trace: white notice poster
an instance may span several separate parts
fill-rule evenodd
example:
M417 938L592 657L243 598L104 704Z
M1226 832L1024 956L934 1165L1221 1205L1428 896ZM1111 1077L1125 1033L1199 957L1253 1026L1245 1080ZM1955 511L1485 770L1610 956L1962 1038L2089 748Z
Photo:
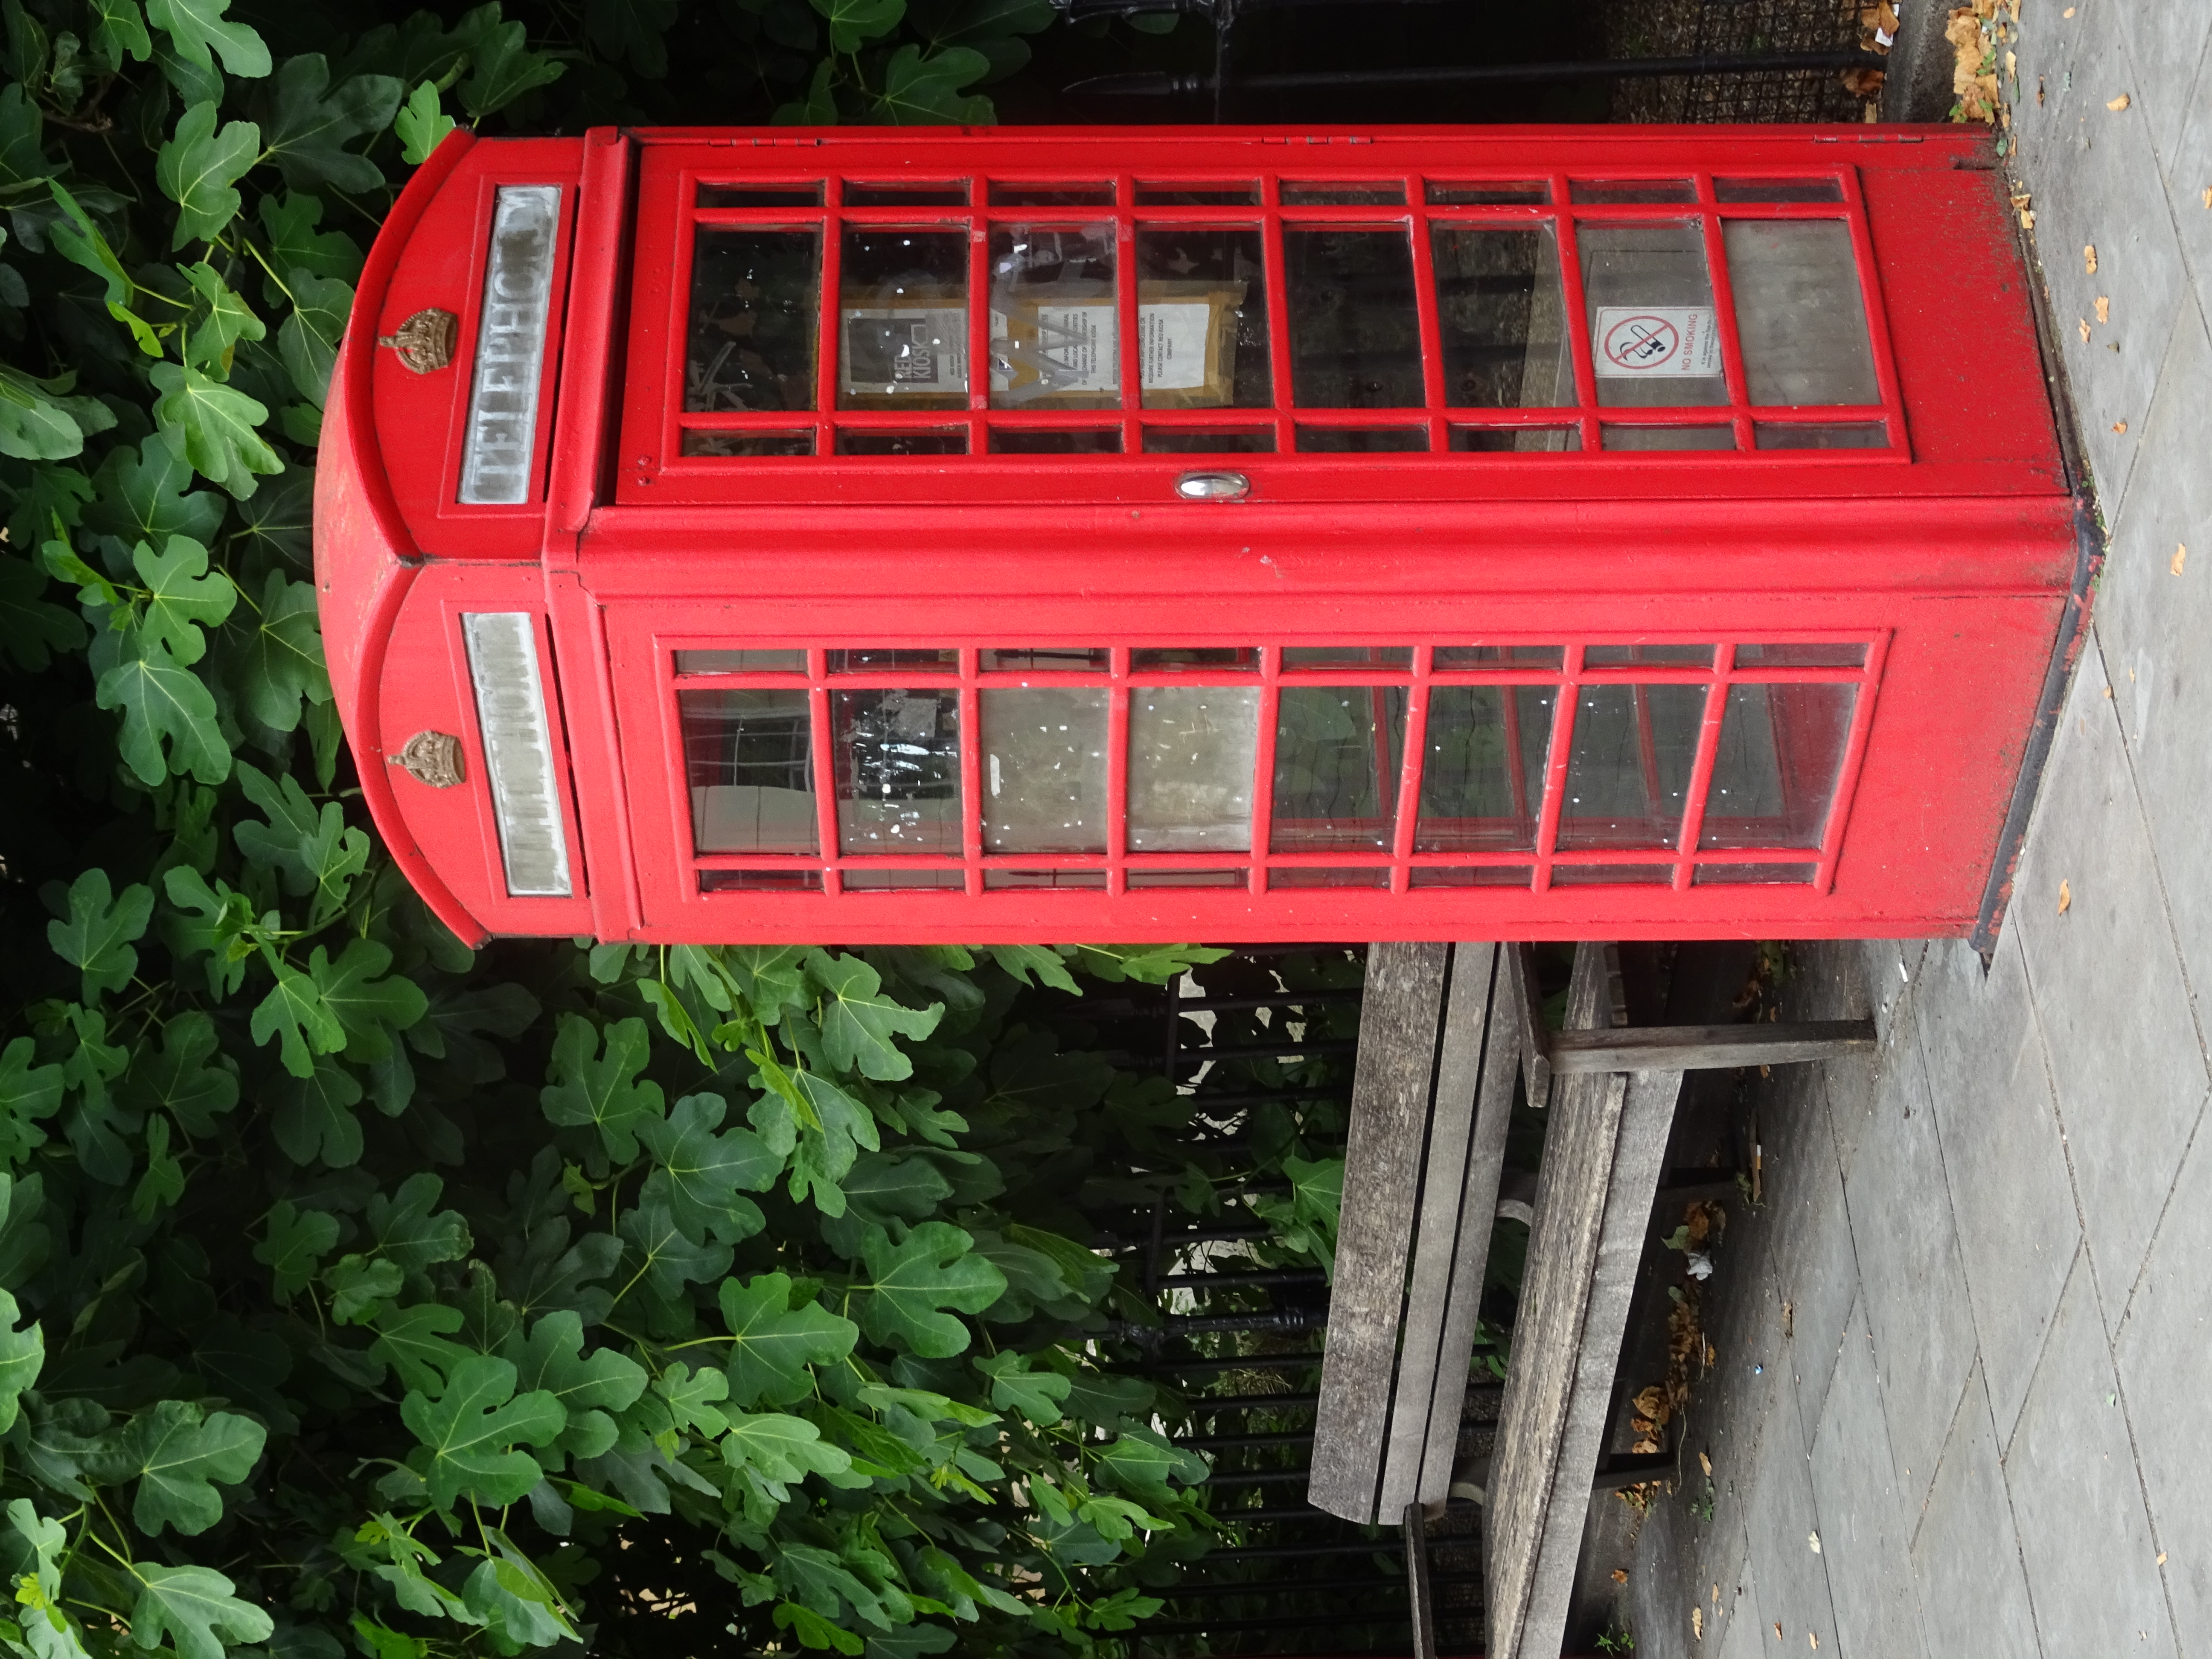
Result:
M1602 378L1649 378L1717 376L1723 368L1714 310L1709 307L1601 307L1596 311L1593 357L1596 374Z
M1118 313L1111 301L1101 299L1064 305L1040 304L1022 319L1035 331L1024 330L1017 345L1009 316L995 307L989 315L994 341L993 391L1005 392L1032 386L1045 393L1090 395L1115 393L1119 389ZM1202 301L1143 303L1139 307L1139 384L1146 390L1194 390L1207 382L1209 335L1217 307Z

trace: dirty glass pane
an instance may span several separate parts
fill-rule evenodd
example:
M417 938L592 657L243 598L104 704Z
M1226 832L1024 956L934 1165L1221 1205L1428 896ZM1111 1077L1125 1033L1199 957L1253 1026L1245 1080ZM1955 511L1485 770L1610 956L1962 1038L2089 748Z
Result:
M1437 671L1505 670L1521 668L1559 671L1564 666L1565 648L1558 646L1516 645L1507 646L1442 647L1436 647L1432 665Z
M756 429L721 429L688 428L683 431L678 452L686 457L785 457L812 455L816 450L816 433L811 428L797 431L763 431Z
M1260 698L1257 687L1161 686L1131 690L1128 721L1127 846L1133 851L1242 851L1249 847L1253 779Z
M1056 870L1016 870L995 869L985 871L983 884L987 890L1009 889L1047 890L1098 890L1105 889L1107 881L1105 871L1095 869Z
M1433 866L1414 867L1409 873L1409 885L1413 888L1437 887L1498 886L1525 888L1530 884L1533 871L1528 866Z
M1285 181L1281 186L1281 199L1285 205L1333 205L1404 204L1407 197L1403 182L1366 181L1348 183Z
M1341 848L1389 851L1403 748L1407 692L1404 686L1286 687L1279 692L1274 763L1272 848L1278 851Z
M1670 452L1735 449L1734 429L1728 426L1606 425L1601 429L1601 448L1614 452ZM1607 382L1600 380L1601 398ZM1651 402L1650 398L1638 398L1639 402ZM1654 388L1646 386L1639 390L1649 392Z
M1576 398L1555 236L1549 225L1525 228L1479 229L1439 225L1433 232L1433 257L1447 404L1457 407L1498 408L1572 405Z
M1295 402L1300 406L1333 408L1419 408L1424 397L1411 240L1406 230L1292 228L1283 232Z
M808 692L799 689L679 691L678 702L696 853L814 853L817 847Z
M1325 646L1322 647L1285 647L1282 653L1282 668L1286 672L1368 668L1411 670L1413 649L1406 647Z
M1273 869L1268 875L1269 890L1305 888L1388 888L1390 872L1387 866L1296 866Z
M1104 852L1106 845L1108 690L1102 688L994 688L980 693L980 716L984 758L981 811L984 847L989 852Z
M821 891L822 878L819 871L798 869L755 869L751 870L708 870L699 872L697 887L702 894L750 891Z
M990 400L994 408L1109 408L1119 404L1120 350L1115 282L1115 232L1110 223L1067 228L1000 226L990 236Z
M1880 398L1849 225L1840 218L1782 221L1729 220L1723 234L1749 398L1754 405L1873 404Z
M1565 799L1562 804L1558 844L1560 848L1674 847L1678 840L1707 689L1701 685L1583 685L1578 696Z
M1432 204L1541 204L1550 201L1549 184L1540 181L1461 183L1431 180L1426 185L1426 200Z
M811 410L816 403L821 239L818 230L714 229L702 227L695 241L683 407L688 411Z
M1784 667L1823 666L1859 668L1865 665L1868 647L1861 642L1819 641L1771 644L1741 644L1736 647L1735 660L1738 669L1754 665Z
M1716 199L1723 203L1839 203L1844 199L1841 185L1837 178L1762 179L1723 177L1714 179Z
M1261 234L1257 228L1149 227L1136 231L1136 253L1139 279L1140 383L1146 408L1270 407L1273 400Z
M954 647L873 647L836 649L826 653L827 672L832 674L867 673L918 671L931 673L957 673L958 653Z
M1730 686L1698 845L1707 848L1818 847L1832 804L1857 690L1852 684L1739 684Z
M848 892L912 890L960 890L965 887L965 872L956 869L855 869L848 867L841 875L842 886Z
M1584 665L1589 668L1630 666L1638 665L1659 665L1711 668L1717 647L1709 644L1668 644L1640 643L1620 645L1589 645L1584 651Z
M1725 404L1727 394L1702 231L1695 223L1632 224L1585 222L1577 227L1600 404L1629 407Z
M968 388L967 245L965 232L867 228L846 230L841 255L839 404L848 408L964 409Z
M1571 200L1578 204L1620 204L1688 203L1695 201L1695 189L1689 180L1596 180L1574 179L1570 182Z
M935 853L957 856L961 849L957 693L952 690L863 690L831 694L841 849L843 853Z
M1810 863L1739 863L1732 864L1703 864L1697 866L1692 874L1692 885L1699 886L1723 884L1776 884L1810 883L1814 878L1817 866Z
M1425 852L1533 849L1543 790L1556 689L1547 686L1435 686L1431 689L1415 849Z
M1553 887L1626 884L1643 885L1668 885L1673 879L1673 866L1662 865L1588 864L1553 866L1551 880Z

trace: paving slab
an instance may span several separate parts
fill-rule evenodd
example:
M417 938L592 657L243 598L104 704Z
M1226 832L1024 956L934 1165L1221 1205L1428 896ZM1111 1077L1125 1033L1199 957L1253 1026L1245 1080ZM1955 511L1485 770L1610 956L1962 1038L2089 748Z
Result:
M2132 110L2147 125L2154 149L2163 160L2172 157L2189 110L2189 101L2212 33L2212 9L2198 3L2130 5L2121 10L2120 21L2127 40L2132 74L2130 87Z
M2204 1476L2212 1468L2212 1417L2205 1400L2206 1362L2212 1349L2212 1116L2199 1122L2179 1179L2166 1202L2148 1259L2115 1336L2115 1358L2148 1498L2154 1535L2184 1655L2212 1656L2212 1513L2205 1501Z
M2136 1460L2087 1251L2075 1264L2019 1424L2003 1452L2005 1478L2038 1631L2047 1656L2138 1655L2143 1659L2167 1659L2179 1652Z
M1927 1650L1931 1656L1974 1656L1974 1659L2059 1659L2045 1654L2037 1636L2021 1553L2000 1461L1990 1400L1978 1367L1966 1389L1944 1448L1941 1465L1917 1524L1911 1551L1911 1569L1918 1594Z
M2212 48L2208 50L2185 105L2185 120L2171 152L2161 152L2162 168L2170 211L2201 310L2212 316L2212 204L2207 204L2203 192L2212 189Z
M1759 1659L1768 1651L1769 1631L1761 1618L1754 1572L1747 1550L1733 1579L1721 1581L1723 1604L1718 1659Z
M2212 467L2206 466L2206 389L2212 386L2212 340L2203 309L2193 296L2184 304L2151 414L2143 463L2162 481L2160 490L2138 492L2115 523L2096 602L2096 635L2112 673L2115 713L2124 731L2137 794L2142 802L2201 1033L2212 1024L2212 883L2196 877L2202 854L2207 780L2203 735L2212 728L2212 661L2204 647L2212 635ZM2179 573L2173 568L2178 550L2186 548Z
M1921 1052L1917 1043L1887 1054L1873 1115L1844 1180L1863 1305L1891 1413L1891 1433L1901 1480L1916 1480L1915 1498L1932 1477L1940 1447L1976 1354L1977 1336L1954 1227L1942 1152ZM1917 1030L1929 986L1925 971L1912 1002L1911 1024Z
M2132 106L2134 78L2119 0L2076 0L2075 19L2063 19L2055 5L2033 6L2024 21L2018 52L2022 97L2014 109L2018 164L2035 198L2036 239L2092 473L2108 518L2122 506L2142 441L2142 429L2180 297L2188 284L2148 125ZM2125 93L2131 106L2115 112L2106 104ZM2108 322L2097 322L2096 300L2108 301ZM2089 271L2083 248L2096 249L2096 270Z
M1827 1559L1833 1610L1844 1659L1917 1659L1925 1652L1915 1583L1909 1567L1910 1520L1893 1450L1897 1435L1882 1399L1887 1377L1878 1379L1864 1304L1854 1308L1812 1447L1811 1475L1821 1528L1822 1554Z
M1777 1322L1783 1334L1771 1362L1785 1373L1803 1422L1818 1423L1859 1284L1851 1223L1842 1175L1829 1136L1808 1133L1784 1145L1775 1185L1787 1198L1777 1205L1778 1228L1772 1256Z
M2085 650L2052 749L2008 924L2020 939L2091 1254L2105 1294L2123 1298L2147 1250L2160 1200L2170 1187L2209 1082L2160 880L2100 652Z
M2005 1434L2015 1421L2081 1237L2070 1180L2018 939L2001 937L1990 970L1964 941L1948 941L1931 949L1925 962L1918 1026L1942 1147L1959 1250L1969 1293L1991 1415Z
M1808 1541L1820 1533L1820 1516L1814 1495L1805 1437L1794 1407L1770 1411L1761 1437L1758 1478L1751 1495L1747 1530L1753 1571L1759 1586L1760 1617L1778 1653L1837 1651L1827 1559Z

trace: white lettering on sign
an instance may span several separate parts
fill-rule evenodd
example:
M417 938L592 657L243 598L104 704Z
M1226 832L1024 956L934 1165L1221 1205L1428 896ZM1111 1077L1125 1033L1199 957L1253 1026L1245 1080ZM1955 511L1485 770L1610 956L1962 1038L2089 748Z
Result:
M475 351L474 373L458 500L464 504L520 504L529 500L561 195L556 185L505 186L496 191L493 228Z
M1722 360L1713 308L1707 307L1601 307L1596 312L1593 356L1598 377L1634 378L1712 376L1722 374Z

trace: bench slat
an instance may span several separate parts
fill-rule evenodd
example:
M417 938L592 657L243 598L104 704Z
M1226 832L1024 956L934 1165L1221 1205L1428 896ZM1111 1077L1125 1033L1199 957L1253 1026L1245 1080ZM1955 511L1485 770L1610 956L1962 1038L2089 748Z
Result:
M1502 1408L1484 1533L1492 1659L1534 1659L1559 1653L1633 1285L1680 1084L1680 1069L1635 1073L1563 1072L1555 1088L1538 1188L1528 1256ZM1619 1025L1618 956L1606 945L1584 944L1578 951L1565 1024L1571 1033Z
M1563 1075L1644 1069L1701 1070L1819 1060L1876 1046L1877 1038L1872 1020L1630 1028L1562 1031L1550 1038L1550 1064L1553 1073Z
M1337 1250L1338 1271L1331 1289L1325 1365L1316 1416L1308 1501L1340 1517L1364 1521L1374 1518L1405 1293L1407 1265L1419 1188L1449 948L1445 943L1382 943L1370 945L1355 1069Z
M1463 942L1454 948L1397 1376L1393 1395L1390 1437L1378 1498L1378 1518L1386 1520L1414 1503L1443 1500L1449 1490L1468 1378L1468 1365L1492 1231L1518 1048L1516 1025L1499 994L1510 988L1510 974L1495 944Z

